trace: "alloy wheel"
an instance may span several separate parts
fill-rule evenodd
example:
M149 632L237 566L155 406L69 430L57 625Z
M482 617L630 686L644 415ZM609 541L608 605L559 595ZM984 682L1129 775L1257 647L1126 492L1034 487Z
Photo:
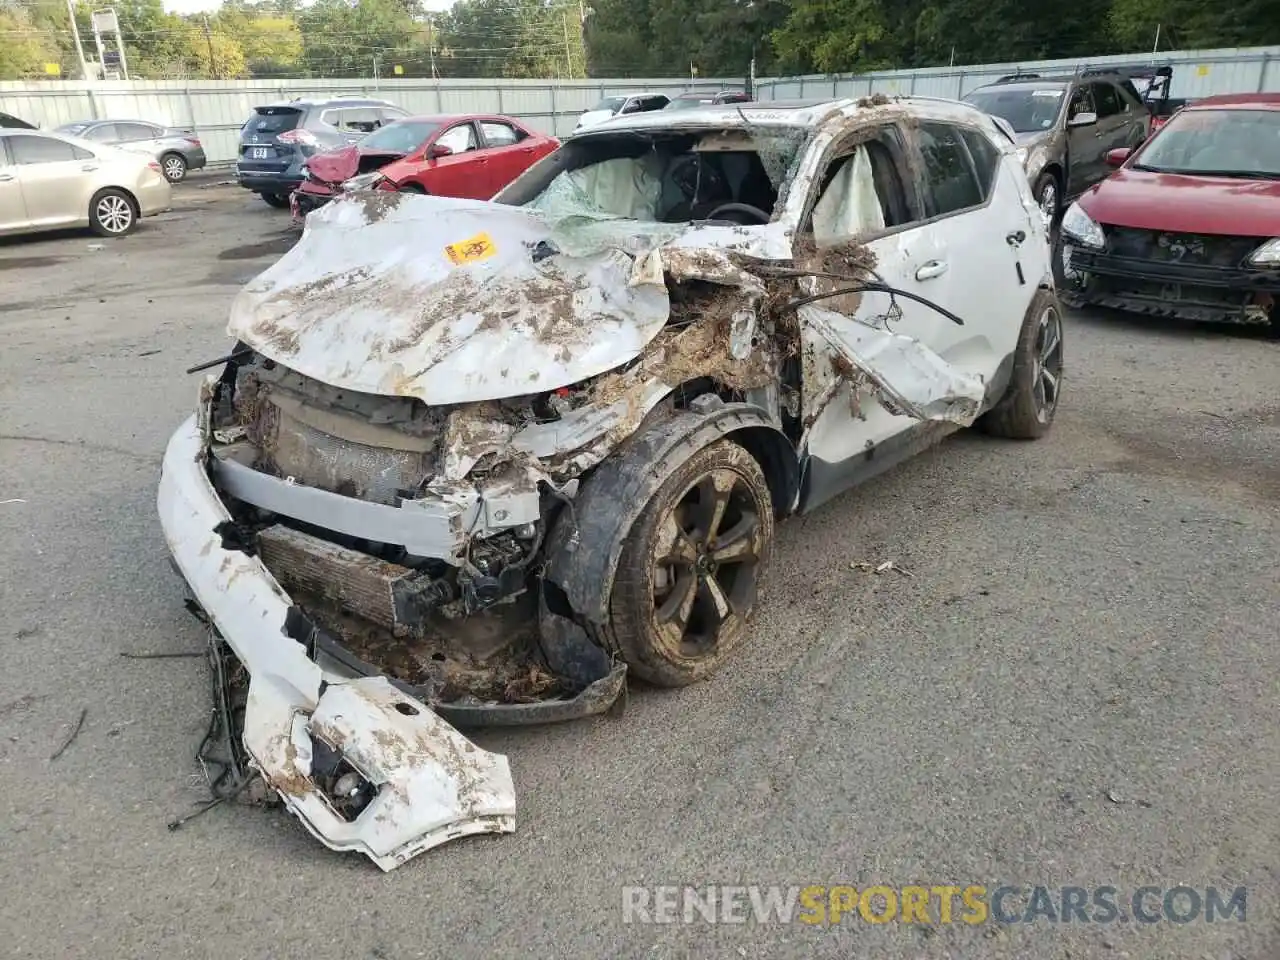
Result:
M1033 365L1033 394L1037 418L1043 423L1047 423L1052 417L1058 403L1063 365L1063 342L1061 318L1057 306L1050 306L1043 311L1039 319L1035 345L1035 353Z
M164 168L164 173L167 179L171 182L175 182L180 181L184 178L186 170L186 163L182 158L175 156L171 156L165 159Z
M96 216L103 229L109 233L118 234L126 232L133 223L133 211L131 205L124 197L114 194L110 194L101 198L96 205Z
M652 572L654 625L659 642L677 657L693 658L715 652L720 635L737 627L753 608L761 557L765 547L758 503L745 479L732 469L714 469L693 483L665 516L654 545Z

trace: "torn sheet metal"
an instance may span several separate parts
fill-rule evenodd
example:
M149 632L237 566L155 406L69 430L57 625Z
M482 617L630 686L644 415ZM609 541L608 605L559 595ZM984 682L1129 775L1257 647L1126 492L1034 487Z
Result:
M288 253L241 291L232 305L228 333L267 357L331 386L374 394L415 397L432 404L455 404L510 397L566 386L610 370L634 358L667 322L670 301L660 273L633 277L634 257L601 241L590 256L535 256L552 232L540 215L523 209L475 201L374 192L340 198L310 215L302 238Z
M168 547L200 605L251 676L242 739L254 766L311 833L332 849L361 851L387 871L429 848L463 835L514 830L514 787L506 757L479 749L419 700L404 695L382 677L357 679L329 673L308 657L305 646L284 631L293 603L259 558L226 547L218 529L232 521L210 482L203 465L201 430L194 415L174 433L164 456L157 506ZM353 816L341 814L337 790L319 783L314 765L320 752L337 755L377 790L375 797Z
M840 314L811 305L798 307L800 318L822 335L841 356L867 376L889 407L920 420L948 421L963 426L970 426L981 411L987 388L982 377L959 370L919 340L873 327Z

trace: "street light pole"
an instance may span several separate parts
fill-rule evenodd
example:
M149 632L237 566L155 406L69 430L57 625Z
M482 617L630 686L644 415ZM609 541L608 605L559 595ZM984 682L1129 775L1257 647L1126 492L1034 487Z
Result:
M76 12L73 4L73 0L67 0L67 6L69 14L71 28L78 57L82 78L87 81L89 79L86 60L76 18Z

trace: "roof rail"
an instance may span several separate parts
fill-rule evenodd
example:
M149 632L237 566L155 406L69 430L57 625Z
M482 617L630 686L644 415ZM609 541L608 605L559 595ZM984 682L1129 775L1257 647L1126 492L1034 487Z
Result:
M1015 72L1014 74L1006 75L997 79L994 83L1002 83L1013 82L1032 79L1038 79L1041 75L1037 73L1031 73Z

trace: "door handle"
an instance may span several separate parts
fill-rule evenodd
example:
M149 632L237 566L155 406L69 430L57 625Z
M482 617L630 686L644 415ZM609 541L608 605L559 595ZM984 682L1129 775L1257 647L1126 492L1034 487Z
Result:
M6 173L0 173L0 182L9 182L14 180L14 176Z
M93 172L99 169L98 164L86 164L81 167L81 172Z
M946 262L936 260L932 260L922 265L917 271L915 276L918 281L923 281L939 277L947 273L949 267Z

